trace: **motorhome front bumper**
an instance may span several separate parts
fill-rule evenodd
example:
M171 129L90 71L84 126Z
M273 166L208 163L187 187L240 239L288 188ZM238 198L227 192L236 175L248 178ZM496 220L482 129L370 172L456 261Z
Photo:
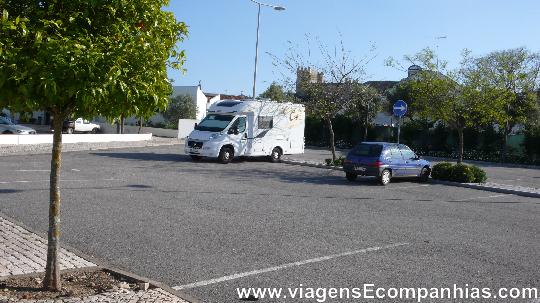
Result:
M217 157L219 153L219 145L213 142L209 141L202 142L204 141L187 140L185 147L185 153L189 155L196 155L206 157Z

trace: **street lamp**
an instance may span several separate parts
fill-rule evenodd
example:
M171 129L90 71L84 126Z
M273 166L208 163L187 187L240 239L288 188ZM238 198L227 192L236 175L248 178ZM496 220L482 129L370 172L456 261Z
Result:
M280 6L276 6L259 2L254 0L249 0L252 2L258 5L257 29L256 45L255 62L254 72L253 87L253 99L257 98L256 97L256 82L257 72L258 56L259 34L260 20L261 6L264 6L272 8L277 11L281 11L285 10L285 8Z

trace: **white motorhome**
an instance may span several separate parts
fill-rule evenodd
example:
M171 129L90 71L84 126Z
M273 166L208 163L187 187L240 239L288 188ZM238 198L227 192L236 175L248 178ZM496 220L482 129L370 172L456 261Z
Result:
M304 152L305 109L303 105L290 103L280 103L262 100L223 100L214 104L209 108L206 116L195 128L186 139L185 152L195 160L199 160L203 157L217 157L221 163L229 163L234 157L243 156L269 156L273 162L278 162L283 154L300 154Z

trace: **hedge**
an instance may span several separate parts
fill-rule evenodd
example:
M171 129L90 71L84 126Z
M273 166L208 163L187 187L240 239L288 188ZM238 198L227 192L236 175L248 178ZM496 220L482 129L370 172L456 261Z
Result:
M447 162L443 162L437 164L433 166L431 174L432 178L440 180L464 183L483 183L487 180L487 176L484 170L475 165L457 164L455 165L451 163Z

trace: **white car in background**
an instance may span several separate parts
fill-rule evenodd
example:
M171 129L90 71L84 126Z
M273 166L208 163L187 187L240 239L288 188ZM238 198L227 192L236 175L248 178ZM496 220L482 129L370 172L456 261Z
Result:
M10 119L6 117L0 116L0 134L15 134L20 135L37 134L36 130L32 129L32 128L20 125L14 124Z
M70 131L68 128L68 133L74 133L72 132L83 133L90 133L94 134L98 132L99 132L100 128L99 124L96 124L82 118L78 118L75 122L73 127L75 127Z

